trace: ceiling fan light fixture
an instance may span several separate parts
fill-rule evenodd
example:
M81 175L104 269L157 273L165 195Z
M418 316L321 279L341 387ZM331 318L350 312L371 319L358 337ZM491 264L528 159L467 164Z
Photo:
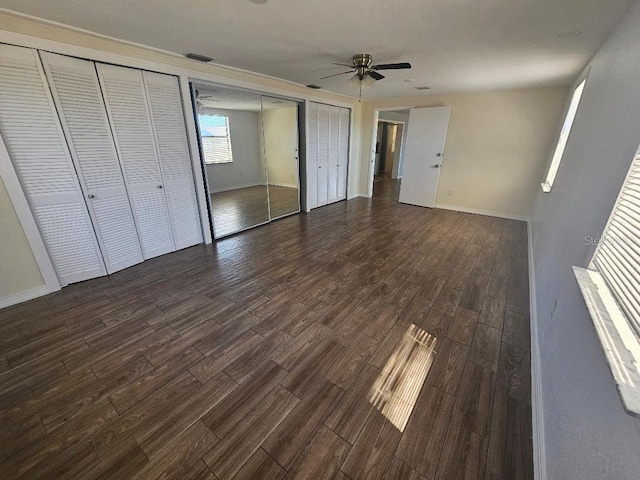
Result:
M356 89L360 88L361 82L358 74L356 72L356 74L349 78L347 82L349 86Z
M364 89L369 87L375 84L376 80L371 76L369 74L365 74L362 79L362 88Z

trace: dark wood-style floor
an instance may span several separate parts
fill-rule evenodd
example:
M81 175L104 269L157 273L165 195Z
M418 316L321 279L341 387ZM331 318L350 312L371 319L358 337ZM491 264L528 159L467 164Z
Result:
M306 214L296 215L207 246L198 246L148 261L117 274L68 287L60 292L0 311L0 397L2 478L297 479L532 479L532 460L526 227L524 223L449 211L428 209L398 204L395 181L376 183L376 197L334 204Z
M214 219L214 233L217 238L238 232L283 216L299 211L299 196L297 188L269 185L268 191L266 186L254 186L211 194L211 206Z

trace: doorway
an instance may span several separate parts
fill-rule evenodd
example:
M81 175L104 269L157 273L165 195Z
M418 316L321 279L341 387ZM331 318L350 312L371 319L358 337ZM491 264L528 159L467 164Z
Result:
M198 129L202 163L208 192L210 213L214 238L221 238L300 211L299 138L299 101L263 95L258 93L199 83L192 83L195 118Z
M398 190L402 176L406 135L409 113L408 109L399 111L386 111L380 112L375 133L375 155L373 164L372 195L388 194L390 190L394 191Z

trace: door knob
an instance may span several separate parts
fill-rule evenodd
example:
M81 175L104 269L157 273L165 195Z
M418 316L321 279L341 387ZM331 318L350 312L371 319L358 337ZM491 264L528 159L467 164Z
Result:
M323 166L318 166L319 169L323 168L321 167Z
M163 185L158 185L157 187L158 189L162 189L163 187Z
M440 168L440 165L439 164L435 164L434 166L433 164L433 168Z
M94 199L95 197L95 195L93 194L89 194L88 197L90 199Z
M437 155L435 156L442 157L442 153L437 153Z

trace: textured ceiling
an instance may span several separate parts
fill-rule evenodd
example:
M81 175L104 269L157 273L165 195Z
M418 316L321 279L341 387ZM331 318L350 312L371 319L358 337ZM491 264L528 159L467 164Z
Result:
M304 84L317 83L327 90L350 95L358 95L346 83L350 75L324 80L318 78L342 71L331 62L347 62L354 53L371 53L375 63L410 61L414 67L411 71L384 72L388 77L364 92L363 98L405 96L448 92L565 85L570 83L634 0L399 0L393 1L361 0L270 0L264 5L246 0L91 0L0 0L0 7L114 37L178 53L194 52L214 57L217 63L261 73ZM432 87L428 92L415 90L418 85Z

